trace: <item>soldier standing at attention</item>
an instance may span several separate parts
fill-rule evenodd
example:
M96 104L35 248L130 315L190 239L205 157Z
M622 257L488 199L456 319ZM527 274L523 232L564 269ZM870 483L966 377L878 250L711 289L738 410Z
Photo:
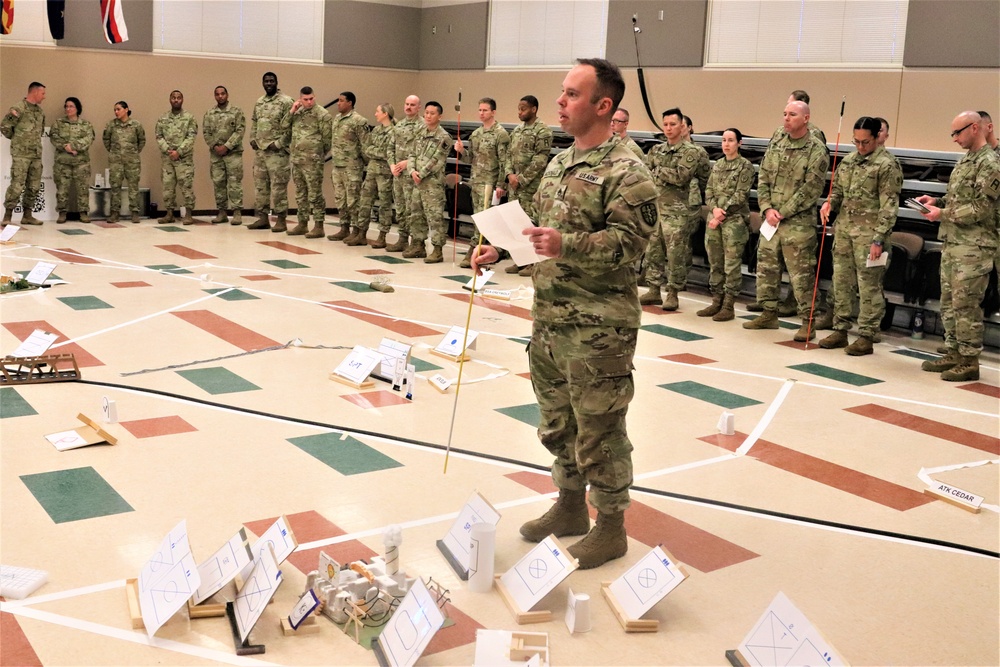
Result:
M686 287L687 275L693 264L693 256L691 238L700 225L706 222L702 207L705 200L704 195L711 168L711 162L705 148L694 142L693 137L693 120L688 116L684 115L684 139L694 146L698 152L699 159L694 178L691 183L689 194L689 216L687 234L683 239L684 261L684 285L681 289Z
M758 201L764 223L776 228L770 242L761 236L758 248L757 299L764 309L760 316L742 325L746 329L775 329L779 327L777 309L780 281L779 252L783 257L789 272L791 285L802 324L793 339L802 343L816 335L807 322L810 312L816 262L817 239L815 215L816 201L821 196L829 163L826 147L808 130L809 108L804 102L793 101L784 108L784 133L769 144L762 161L758 178Z
M427 264L443 262L443 248L447 237L443 218L446 205L444 191L444 174L447 164L447 157L453 143L451 136L439 125L444 108L436 101L430 101L425 105L424 114L425 129L417 137L413 145L413 151L407 161L410 175L415 186L412 193L410 227L411 243L403 254L405 258L424 257ZM434 249L431 255L427 257L425 244L428 234Z
M501 197L505 192L504 183L500 182L502 166L507 163L510 140L509 133L495 120L496 104L494 99L487 97L479 100L478 113L482 125L472 133L468 151L460 137L455 144L455 149L461 160L472 165L469 183L474 214L490 207L494 195ZM460 268L471 268L471 255L475 246L479 244L480 233L477 229L471 241L470 247L460 264Z
M378 206L379 237L370 243L372 248L386 248L386 237L392 222L393 188L393 179L389 163L395 160L394 109L390 103L382 103L376 107L374 115L377 124L369 134L364 150L368 163L359 206L359 215L363 224L360 234L346 245L367 245L367 231L377 196Z
M161 169L164 205L166 210L166 215L157 221L160 225L174 222L174 215L176 190L179 185L184 202L185 212L182 222L186 226L194 223L193 216L195 201L193 186L194 174L193 148L198 129L197 123L193 115L183 110L183 95L178 89L170 92L171 111L160 117L155 125L155 137L161 152Z
M41 187L42 165L42 150L41 139L45 125L45 117L40 105L46 95L46 87L38 82L33 82L29 85L26 97L10 109L0 122L0 134L11 140L10 152L11 160L10 183L5 193L3 226L11 222L14 208L21 202L23 208L22 225L39 225L43 223L32 215L32 209Z
M537 117L538 101L533 95L525 95L518 104L518 116L522 123L511 132L509 155L504 177L510 197L517 199L525 212L533 221L538 222L534 202L534 195L538 188L541 176L549 161L553 140L552 131ZM513 264L505 269L506 273L531 276L531 266L519 267Z
M583 59L566 75L558 102L560 125L576 142L553 159L544 173L536 197L539 227L526 230L539 254L549 258L534 267L533 331L528 350L531 378L541 416L538 432L542 444L555 456L551 474L560 494L554 506L540 518L524 524L519 530L525 539L537 542L552 534L558 536L587 535L567 549L584 570L624 556L629 547L623 519L632 483L632 445L626 432L625 416L634 392L632 365L641 313L633 264L644 250L657 219L656 188L645 165L611 133L610 119L624 94L625 84L618 67L603 59ZM484 245L473 257L473 270L498 260L498 249ZM589 502L598 510L596 526L591 530L585 492L590 485Z
M754 178L754 169L750 161L739 154L743 134L736 128L728 128L723 132L721 144L724 158L716 161L708 179L705 195L711 217L707 222L704 241L710 267L709 284L713 299L712 304L696 313L699 317L712 317L713 321L729 321L735 318L734 305L742 285L742 259L745 246L749 237L749 194Z
M330 152L332 144L331 118L325 107L315 105L315 94L311 87L307 86L300 89L300 98L294 102L286 119L286 124L290 125L290 163L296 189L297 205L297 225L286 233L290 236L301 235L311 239L323 237L326 206L323 191L323 180L326 155ZM308 230L310 213L313 218L313 228Z
M875 118L862 117L855 123L853 142L858 149L844 158L837 171L830 198L821 206L820 213L823 223L828 223L832 212L837 214L833 245L833 286L835 307L833 333L819 342L820 346L827 349L844 348L851 357L872 354L873 346L885 309L885 301L882 288L887 264L867 267L868 260L878 260L884 252L889 252L891 231L896 221L902 177L894 159L877 141L882 124ZM856 293L860 296L858 323L860 336L848 346L847 332L851 327L852 307Z
M662 122L667 141L651 148L645 161L656 183L659 193L658 201L659 221L646 250L646 280L649 288L639 301L643 305L661 304L663 310L672 311L678 308L677 294L686 284L687 268L685 247L690 245L690 206L692 182L696 180L700 162L700 155L695 145L685 140L683 114L679 108L671 108L663 113ZM666 281L666 294L661 297L661 288Z
M258 99L253 110L249 144L255 152L253 171L255 187L255 202L256 220L247 227L253 230L271 229L274 233L287 232L288 186L290 171L288 146L290 126L284 119L293 105L293 100L279 91L277 76L271 71L262 76L262 83L265 94ZM277 221L272 229L269 222L269 213L272 209L277 216Z
M231 225L242 225L243 185L243 140L246 128L244 111L229 103L228 89L220 85L213 90L217 105L206 112L203 119L203 134L210 151L210 171L218 212L212 224L228 222L227 211L232 209L233 215Z
M91 171L89 149L95 138L95 133L91 123L79 117L82 112L82 105L78 98L69 96L64 103L65 116L56 120L50 130L50 139L55 149L55 163L53 173L57 191L57 224L66 223L70 185L75 185L77 200L77 209L82 223L89 223L89 191Z
M385 247L387 252L403 252L409 245L410 206L414 184L407 168L407 158L411 154L416 136L424 127L423 120L419 118L420 98L412 94L404 100L404 118L397 123L394 128L395 150L395 162L389 166L393 176L394 200L396 218L398 225L398 238L396 242Z
M1000 195L1000 161L981 130L982 117L974 111L967 111L956 116L951 125L953 141L967 151L952 170L945 196L940 198L924 195L917 200L930 210L922 215L929 221L939 223L938 237L943 243L940 272L941 284L940 309L948 354L941 359L922 362L922 370L941 373L941 379L948 381L979 380L979 358L983 345L983 311L981 306L998 245L996 209Z
M360 234L361 222L358 218L358 207L365 163L363 153L363 147L369 132L368 121L354 110L356 97L350 90L339 94L337 105L339 113L333 118L333 145L332 152L333 170L332 177L341 227L340 232L326 237L332 241L347 241Z
M146 142L145 130L139 122L130 118L132 111L123 99L115 104L113 110L115 118L107 123L103 132L103 142L108 154L109 164L110 214L107 222L118 223L121 204L121 192L123 180L127 183L131 222L136 224L140 222L139 184L141 168L141 154Z
M630 116L628 111L623 108L618 108L611 121L612 129L613 133L620 138L623 143L638 156L640 160L645 160L645 155L642 149L628 134L628 129Z

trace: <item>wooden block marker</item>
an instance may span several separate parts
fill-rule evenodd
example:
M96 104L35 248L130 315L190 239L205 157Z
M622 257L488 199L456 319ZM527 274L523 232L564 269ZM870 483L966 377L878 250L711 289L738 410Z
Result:
M315 616L310 616L299 625L297 629L292 627L288 618L282 618L280 624L283 636L290 636L316 634L320 633L320 628Z
M138 588L138 581L136 578L126 579L126 593L132 629L141 629L145 627L140 608Z
M655 619L633 619L628 617L616 598L610 591L610 586L612 582L602 582L601 589L602 593L620 624L626 632L657 632L659 628L659 621Z
M969 512L978 514L984 501L984 497L973 494L944 483L939 483L935 486L924 489L924 493L930 495Z
M494 579L495 585L504 602L513 615L516 623L520 625L546 622L551 620L553 613L549 610L527 611L521 611L517 606L511 595L501 580L501 575L496 575Z

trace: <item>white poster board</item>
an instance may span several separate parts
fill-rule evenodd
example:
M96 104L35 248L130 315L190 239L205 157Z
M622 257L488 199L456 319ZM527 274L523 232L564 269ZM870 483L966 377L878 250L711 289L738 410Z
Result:
M198 566L201 582L193 597L193 604L199 604L215 594L231 581L246 567L252 564L253 558L245 528L241 528L238 533L232 537L211 556Z
M470 568L470 533L472 525L483 522L496 526L501 517L494 507L478 492L473 492L460 511L443 540L456 562L468 572Z
M428 590L422 580L418 578L412 586L378 637L378 645L387 663L393 667L414 665L435 634L444 624L445 619L434 598Z
M46 332L40 329L35 329L13 352L10 356L17 357L34 357L44 355L51 346L58 338L58 334L54 333Z
M334 369L333 374L354 384L362 384L376 367L381 364L383 357L379 352L360 346L355 346L342 363Z
M452 326L449 331L434 349L434 351L449 357L458 357L462 355L463 351L463 344L466 350L474 350L476 341L478 336L478 332L470 329L466 335L466 328L459 326Z
M403 358L403 368L410 363L411 345L394 340L386 337L382 339L377 352L382 356L381 362L378 370L372 373L381 379L392 382L396 375L397 359Z
M8 223L0 232L0 243L5 243L10 241L13 237L20 229L20 226Z
M56 264L43 261L39 261L24 278L30 284L40 286L45 284L50 275L56 269Z
M298 546L295 537L284 516L280 516L254 544L251 549L252 554L255 559L260 557L267 551L268 547L273 550L274 556L279 564L285 560ZM239 577L245 581L250 574L253 564L251 563L244 567Z
M776 666L781 667L825 665L829 667L839 667L847 664L843 659L783 593L779 592L760 618L741 643L738 650L745 661L754 666Z
M182 520L168 534L141 570L138 578L140 607L143 620L148 636L152 637L159 628L188 601L200 584L200 577L196 563L192 555L186 531L186 521Z
M273 550L269 545L255 560L250 574L234 600L233 607L241 642L245 642L251 631L283 579Z
M509 570L500 577L500 581L515 604L521 611L529 611L570 574L578 568L578 562L562 549L553 536L549 536L540 542Z
M658 545L642 558L631 568L611 583L609 588L628 618L639 619L669 593L677 587L687 576L686 571Z

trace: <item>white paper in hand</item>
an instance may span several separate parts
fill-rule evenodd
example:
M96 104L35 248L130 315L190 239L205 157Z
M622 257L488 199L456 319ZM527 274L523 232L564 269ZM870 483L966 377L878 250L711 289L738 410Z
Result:
M887 261L889 253L883 251L880 255L878 259L872 260L869 256L866 260L866 267L870 268L875 267L883 267L887 265Z
M760 229L760 233L766 240L770 241L773 237L777 230L777 227L771 225L766 221L762 223Z
M539 262L548 259L536 253L530 239L521 232L533 226L532 221L522 209L519 202L515 200L499 206L488 208L472 216L481 233L495 246L507 250L516 264L522 266Z

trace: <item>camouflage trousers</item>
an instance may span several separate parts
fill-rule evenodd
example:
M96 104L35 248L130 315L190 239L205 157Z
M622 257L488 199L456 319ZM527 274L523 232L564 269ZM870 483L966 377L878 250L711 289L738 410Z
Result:
M445 245L447 238L444 216L446 206L443 177L429 177L414 186L411 201L410 227L409 232L414 242L421 242L430 237L431 245L440 247Z
M68 212L70 186L75 186L76 194L76 210L82 214L89 214L89 189L91 173L91 166L89 160L70 163L56 162L53 167L53 177L56 188L57 212Z
M25 202L25 210L31 209L37 197L41 187L42 167L41 158L11 157L10 183L6 191L4 202L5 210L9 212L14 210L21 201Z
M810 222L789 223L787 219L780 224L769 242L762 235L759 239L756 288L757 302L767 310L776 310L780 287L781 277L779 254L783 257L789 274L792 291L797 303L798 315L808 317L811 305L815 274L817 247L817 235L810 216L806 216Z
M128 195L128 201L130 205L130 210L134 213L140 213L139 183L140 179L141 161L139 155L118 158L110 157L109 162L109 186L111 194L110 209L112 213L121 210L121 197L123 181L127 183Z
M161 171L163 186L163 199L165 211L172 211L176 209L176 188L180 188L184 206L187 208L187 213L192 215L195 203L193 184L194 180L194 166L193 157L189 156L175 161L166 155L161 155Z
M215 195L216 207L221 210L242 209L243 203L243 186L242 181L244 173L242 152L228 154L224 156L217 156L213 152L210 156L210 173Z
M732 216L714 229L706 227L704 243L710 267L709 284L712 295L725 295L735 297L739 295L742 285L742 261L744 249L749 237L748 221L739 216Z
M339 210L340 225L354 225L358 217L358 211L362 182L362 165L359 160L359 164L346 167L334 166L332 176L335 206Z
M528 349L529 370L540 413L538 435L542 444L555 458L552 468L553 483L560 489L582 491L590 484L590 503L603 514L623 510L629 506L629 489L633 481L631 452L633 448L626 431L626 414L634 393L632 370L638 330L629 328L548 324L535 320Z
M396 214L396 218L398 225L398 231L401 237L408 235L410 226L410 210L412 195L414 184L409 173L405 171L398 176L393 177L393 197Z
M380 232L387 232L391 229L393 198L393 178L386 162L377 166L373 159L369 164L365 179L362 186L361 195L358 210L358 220L354 226L360 229L367 229L370 223L373 209L377 198L378 212L378 227Z
M288 154L281 151L261 151L256 152L254 160L253 171L255 190L255 209L258 216L268 214L270 210L279 215L287 214L288 205L288 183L290 179L290 159Z
M325 163L321 161L311 161L300 164L291 163L291 170L296 190L297 216L299 222L308 222L310 215L317 224L325 221L326 203L323 190L324 172Z
M940 306L941 317L945 332L945 344L952 349L956 349L962 356L977 356L982 352L984 327L982 304L996 250L978 246L954 244L945 241L942 250L940 270L941 291Z
M474 214L486 209L490 207L496 186L495 181L482 181L470 180L469 185L471 193L471 200ZM478 245L481 234L476 226L471 242L473 246Z
M690 264L691 252L691 236L695 228L694 220L687 213L677 214L670 211L666 211L661 214L655 229L648 242L646 252L646 260L647 264L646 275L647 284L651 286L664 286L677 292L685 288Z
M880 331L880 323L885 311L883 288L884 275L888 267L888 259L886 266L870 267L866 266L875 229L867 226L848 228L839 221L834 230L833 253L833 264L834 330L851 330L856 294L859 308L857 318L859 334L873 340ZM884 242L883 252L890 252L889 237Z
M528 187L520 187L512 194L508 192L508 197L511 201L515 199L520 203L522 208L535 225L538 226L538 216L534 200L539 184L537 182Z

